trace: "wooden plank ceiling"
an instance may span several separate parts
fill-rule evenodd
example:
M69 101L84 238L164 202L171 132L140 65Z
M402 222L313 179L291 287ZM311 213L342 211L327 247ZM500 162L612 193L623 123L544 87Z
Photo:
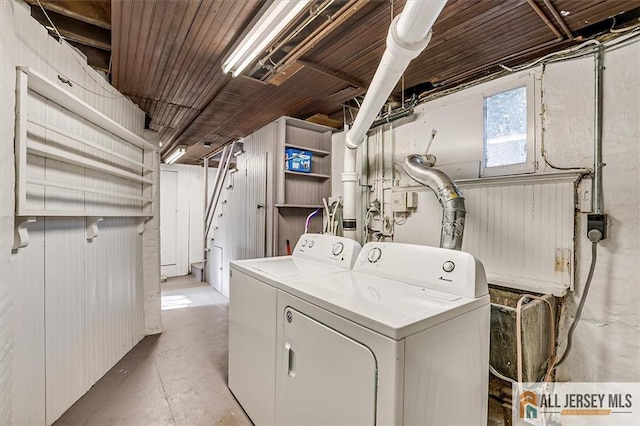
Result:
M188 150L181 162L193 164L235 138L245 136L282 115L288 115L304 119L318 113L342 119L343 104L354 97L364 94L385 48L385 38L391 19L402 11L405 1L336 0L327 13L335 13L324 23L329 29L291 52L286 73L279 73L270 84L244 75L234 79L221 73L221 60L264 3L253 0L111 0L110 23L100 23L98 28L111 31L112 58L111 77L113 85L148 112L151 128L158 131L165 156L177 145L188 145ZM404 75L404 87L420 86L434 91L446 89L500 71L498 64L514 66L581 42L597 33L598 23L606 30L617 22L612 19L615 15L626 17L640 10L640 0L450 0L434 26L434 35L428 47L410 66ZM40 0L44 5L48 3L73 9L69 3L97 3L102 6L110 1L86 2ZM93 34L93 48L104 48L102 36Z

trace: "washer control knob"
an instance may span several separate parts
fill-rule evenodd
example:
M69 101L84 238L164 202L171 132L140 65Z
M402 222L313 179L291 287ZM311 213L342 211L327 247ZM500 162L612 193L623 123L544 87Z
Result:
M381 257L382 253L381 249L377 247L375 247L369 251L367 255L368 260L370 263L374 263L378 262Z
M455 264L451 261L445 261L442 266L442 269L446 272L448 273L453 271L455 268Z
M336 242L332 247L332 252L334 256L338 256L339 255L343 252L344 248L344 244L341 242Z
M304 247L307 245L307 240L305 239L303 240L302 241L301 246Z
M308 244L308 247L311 248L314 246L314 241L312 240L310 240Z

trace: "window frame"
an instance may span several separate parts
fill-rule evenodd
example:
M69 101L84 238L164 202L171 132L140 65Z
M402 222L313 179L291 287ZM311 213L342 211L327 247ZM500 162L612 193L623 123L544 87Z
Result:
M482 153L480 177L490 177L522 174L535 173L537 163L535 157L536 153L537 125L536 120L537 114L536 79L533 72L521 76L503 84L495 86L488 90L482 92ZM516 89L522 87L526 87L527 129L526 137L527 149L527 158L525 162L516 164L486 167L486 134L485 130L486 122L486 114L485 99L494 95Z

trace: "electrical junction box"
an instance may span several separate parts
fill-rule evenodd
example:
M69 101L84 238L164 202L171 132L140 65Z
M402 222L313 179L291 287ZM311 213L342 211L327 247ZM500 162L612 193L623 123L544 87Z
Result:
M399 213L408 212L417 208L418 198L417 192L409 191L411 192L400 192L394 193L393 200L393 209L394 213Z
M312 152L298 149L290 148L285 149L285 159L286 169L290 171L302 172L307 173L311 172Z

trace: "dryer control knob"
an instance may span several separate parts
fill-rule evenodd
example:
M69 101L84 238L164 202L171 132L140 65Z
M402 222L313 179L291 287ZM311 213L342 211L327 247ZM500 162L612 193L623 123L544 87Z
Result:
M344 249L344 245L342 242L338 242L333 245L332 250L333 255L336 256L340 255L343 251Z
M306 240L302 240L301 246L304 247L307 245L307 240L305 239Z
M310 240L308 244L308 247L311 248L314 246L314 241L312 240Z
M378 262L381 257L382 253L381 249L377 247L375 247L368 252L367 256L368 260L370 263L374 263Z
M442 268L444 271L448 273L453 271L455 268L455 264L451 261L447 261L443 263Z

